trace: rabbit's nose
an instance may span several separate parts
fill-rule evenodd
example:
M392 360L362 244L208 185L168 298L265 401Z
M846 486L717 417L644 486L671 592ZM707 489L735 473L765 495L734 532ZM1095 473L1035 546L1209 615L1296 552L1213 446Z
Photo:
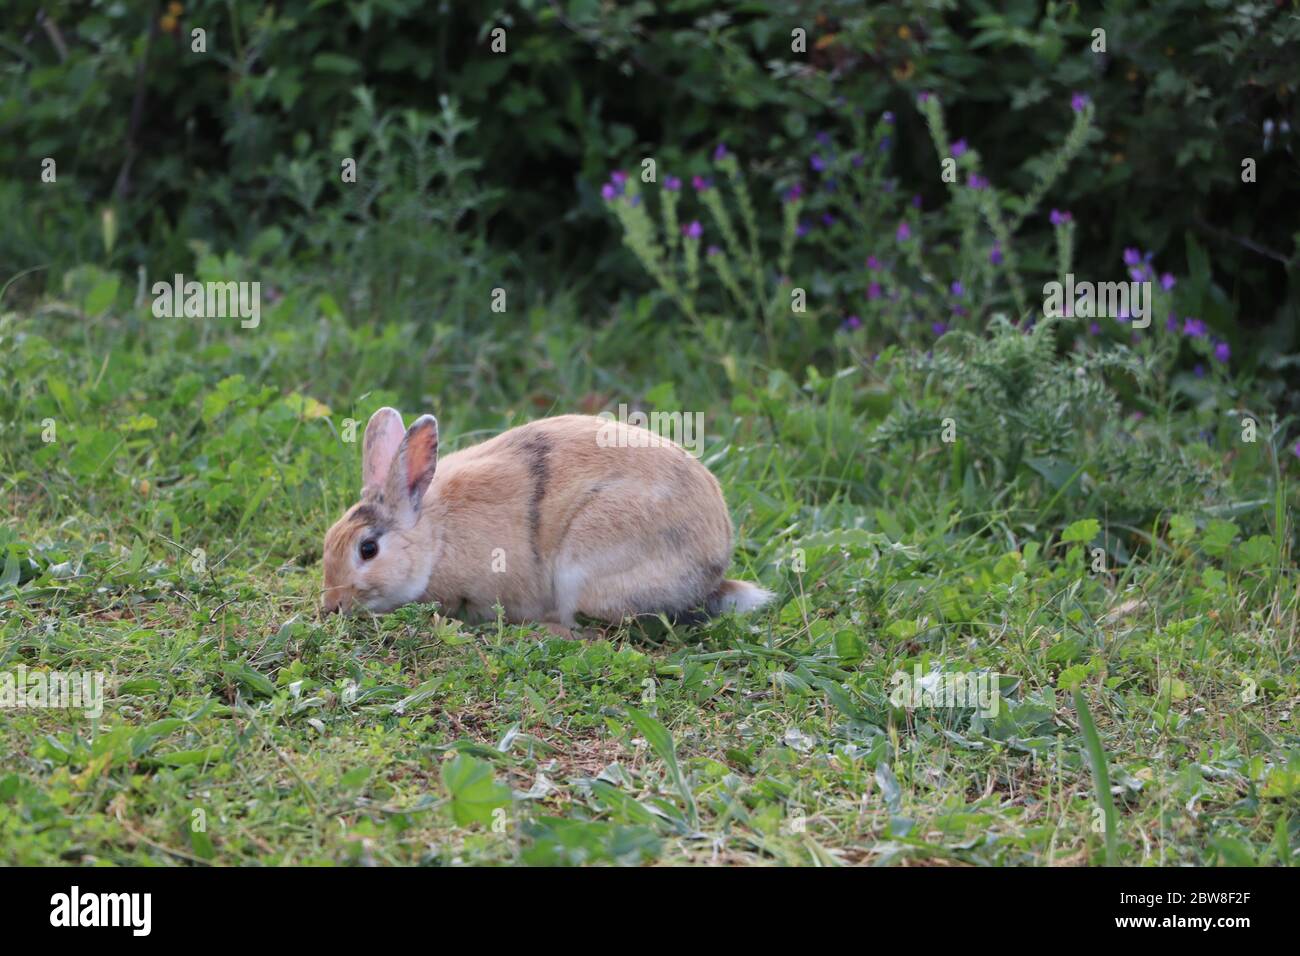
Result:
M341 613L347 613L352 603L352 592L350 588L341 587L327 589L322 600L322 609L326 614Z

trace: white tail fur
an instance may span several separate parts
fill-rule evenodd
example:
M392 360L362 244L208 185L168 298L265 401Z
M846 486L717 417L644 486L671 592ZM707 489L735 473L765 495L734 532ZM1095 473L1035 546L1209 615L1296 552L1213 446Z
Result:
M707 605L709 612L714 615L728 612L747 613L761 607L769 602L775 595L770 591L752 583L729 579L723 581L709 598Z

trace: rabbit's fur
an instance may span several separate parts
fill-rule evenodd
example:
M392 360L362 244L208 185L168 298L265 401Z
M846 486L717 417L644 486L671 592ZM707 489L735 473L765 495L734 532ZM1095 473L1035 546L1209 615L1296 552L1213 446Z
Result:
M755 585L723 578L732 553L732 524L717 479L679 445L637 427L589 416L565 415L529 423L439 460L437 421L427 414L404 430L399 412L386 406L370 417L363 444L363 492L360 501L329 529L324 544L324 609L386 612L413 601L437 601L445 611L471 621L491 619L499 602L510 622L551 622L570 628L579 614L613 623L635 615L663 613L680 621L729 610L750 611L773 596Z

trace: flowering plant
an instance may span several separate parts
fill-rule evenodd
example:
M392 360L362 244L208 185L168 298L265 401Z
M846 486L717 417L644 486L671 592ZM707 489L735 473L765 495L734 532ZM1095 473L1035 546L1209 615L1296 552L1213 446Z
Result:
M773 325L783 310L788 310L787 289L801 198L796 190L786 197L784 224L775 257L775 269L766 266L757 213L744 175L735 155L720 143L711 156L719 177L692 176L691 187L696 201L708 213L709 232L699 218L692 217L683 225L679 208L684 191L681 178L670 175L647 182L658 184L659 222L648 209L639 181L617 170L601 190L602 197L622 225L624 241L662 290L692 322L703 324L707 310L701 299L701 245L704 249L703 259L715 281L712 310L750 319L771 343ZM716 235L721 243L706 242L706 235Z

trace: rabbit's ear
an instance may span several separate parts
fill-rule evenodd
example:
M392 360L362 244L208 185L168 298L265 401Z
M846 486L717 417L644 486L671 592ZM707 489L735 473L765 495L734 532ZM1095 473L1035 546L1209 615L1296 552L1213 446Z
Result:
M387 479L386 496L390 497L395 505L400 507L399 502L406 502L417 513L423 496L434 476L437 464L439 439L437 422L433 415L426 414L417 419L406 432L400 444Z
M380 490L384 485L404 435L401 413L390 407L382 407L371 416L367 425L363 441L363 492Z

